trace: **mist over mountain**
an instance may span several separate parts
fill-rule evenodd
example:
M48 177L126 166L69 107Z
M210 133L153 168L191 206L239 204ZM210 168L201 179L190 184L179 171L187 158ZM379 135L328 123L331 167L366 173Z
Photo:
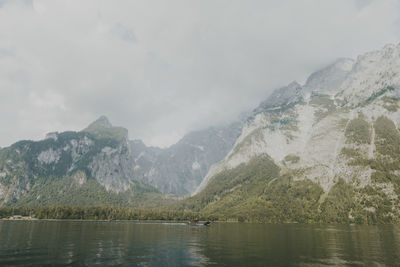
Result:
M246 123L232 150L227 154L223 160L213 166L195 192L193 197L184 204L218 216L229 216L233 214L243 218L253 216L265 221L311 221L340 222L381 222L400 221L400 207L399 197L400 189L400 113L399 109L400 91L400 45L389 44L380 50L367 53L358 57L355 61L348 59L340 59L331 65L310 75L304 87L295 82L273 92L269 98L260 104ZM283 214L282 210L290 211Z
M303 85L310 73L320 69L340 57L351 58L386 44L400 42L400 2L396 0L343 0L327 1L313 0L281 1L277 0L255 1L232 0L218 1L206 0L197 2L176 0L118 1L91 0L87 1L52 0L0 0L0 115L0 125L0 146L5 147L24 139L40 140L46 132L78 131L104 113L115 124L128 129L132 139L140 139L149 146L168 147L176 143L187 133L234 121L242 111L253 109L270 95L272 91L294 80Z
M225 126L213 127L200 131L192 132L186 135L177 143L165 149L161 149L152 147L147 147L139 140L131 142L131 147L135 156L134 160L135 164L135 170L134 174L135 178L145 183L153 186L165 193L171 193L185 195L191 194L197 187L207 173L211 165L221 160L230 151L241 131L242 123L239 121Z
M211 165L221 160L232 147L240 132L242 122L238 122L225 126L213 127L200 131L190 133L180 140L177 144L165 149L153 147L148 147L140 140L128 141L128 130L122 127L116 127L111 124L106 116L102 116L80 132L54 132L47 134L45 139L40 141L20 141L9 147L0 150L0 196L1 206L20 205L130 205L139 206L143 205L154 206L164 198L163 194L189 195L198 186Z
M113 126L104 115L80 132L49 133L43 141L21 141L0 150L0 202L2 206L29 205L95 205L104 204L124 206L157 206L166 201L174 202L180 196L193 195L174 204L177 209L201 212L222 219L236 218L241 220L301 222L392 222L400 220L400 105L400 45L389 44L379 50L366 53L354 60L345 58L338 59L330 65L311 74L304 85L294 82L276 90L247 116L231 124L212 127L189 133L175 144L167 148L146 146L141 140L129 140L126 128Z

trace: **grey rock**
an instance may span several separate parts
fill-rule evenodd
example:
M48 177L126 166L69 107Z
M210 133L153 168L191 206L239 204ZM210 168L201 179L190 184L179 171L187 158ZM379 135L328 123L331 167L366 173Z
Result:
M343 58L339 58L332 64L322 69L311 74L308 78L304 86L304 91L308 93L316 92L323 93L333 93L338 91L341 85L353 67L355 62L353 59Z
M293 82L288 85L284 87L274 90L270 96L264 101L254 110L254 114L267 110L277 109L281 109L287 106L297 103L303 99L303 95L302 86L296 82Z
M208 171L212 164L216 163L224 157L232 147L240 133L242 122L239 121L223 127L212 127L204 130L192 132L186 135L177 143L166 149L147 147L139 140L131 141L131 146L135 161L135 177L144 183L154 186L162 192L167 193L171 193L183 195L187 195L194 191Z
M106 116L102 115L104 116L100 116L97 120L90 124L87 128L96 127L112 128L113 127L109 120Z

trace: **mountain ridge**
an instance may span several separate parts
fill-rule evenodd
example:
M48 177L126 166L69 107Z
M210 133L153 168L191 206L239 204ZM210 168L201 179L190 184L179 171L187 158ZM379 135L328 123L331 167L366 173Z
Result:
M233 149L228 154L225 159L226 163L224 168L236 167L240 162L245 162L247 158L234 160L233 152L238 149L239 144L243 142L250 133L257 135L254 131L262 132L259 125L269 128L279 127L285 131L276 138L283 137L288 140L280 140L281 144L290 143L290 135L297 132L298 127L304 128L299 132L305 134L310 133L314 118L318 122L328 116L338 108L343 108L343 110L349 106L349 101L342 100L345 94L350 95L353 89L348 87L354 79L359 79L360 60L363 62L368 61L370 57L376 57L376 55L384 55L393 66L392 57L388 57L388 53L396 53L398 65L396 65L400 71L400 45L387 45L381 50L370 52L363 56L359 56L358 61L354 63L348 74L343 75L344 79L341 85L334 94L325 94L324 90L321 92L314 90L312 95L304 91L308 89L307 84L301 88L297 84L295 92L292 89L295 83L291 83L286 87L280 88L274 91L268 99L260 104L255 110L248 123L244 127L242 134L238 139ZM369 92L367 95L361 88L363 98L359 100L358 104L361 105L375 97L380 97L384 94L396 99L400 92L399 91L400 79L397 77L389 83L398 84L393 87L388 86L389 81L376 83L374 81L370 83L376 84L375 88L369 85ZM286 156L278 152L288 144L286 144L272 151L274 159L279 162ZM250 152L250 156L266 150L265 144L260 143L261 147L264 146L260 151L260 146L256 145L253 146L254 153ZM206 176L204 180L207 180L217 171L214 166ZM350 72L355 69L356 78L349 77ZM350 112L346 115L350 120L355 115ZM282 92L293 92L290 96L279 93ZM199 189L194 192L199 192L206 182L202 182ZM293 105L297 105L298 109L294 114ZM337 111L338 119L346 119L340 117L341 113ZM317 71L309 76L312 77L321 71ZM302 121L301 126L297 125L297 121ZM336 62L331 65L326 68L330 68L336 64ZM268 106L264 104L269 102L273 103ZM279 109L274 109L274 102ZM298 136L297 140L301 140L302 136ZM299 149L292 148L294 152ZM387 70L387 65L382 68ZM293 127L293 129L287 129L287 127ZM353 98L360 97L353 95ZM367 113L372 113L369 109ZM393 114L388 116L398 116ZM256 143L258 138L254 138ZM385 112L381 110L383 115ZM397 48L396 52L393 49Z
M380 50L370 52L360 56L355 60L339 59L326 67L311 74L304 85L294 82L277 89L245 118L225 126L215 127L189 133L174 145L165 149L147 146L140 140L129 140L127 130L122 127L115 127L103 116L80 132L50 133L40 142L22 141L0 150L0 205L29 205L33 203L51 204L51 199L44 199L46 194L55 198L60 191L60 199L66 199L68 189L77 200L87 191L90 196L81 199L93 205L102 201L111 205L146 205L168 201L167 194L173 193L189 197L175 204L174 208L186 211L195 211L217 219L269 222L304 222L383 223L400 222L400 45L388 45Z
M208 166L222 158L225 152L232 146L238 132L231 131L229 127L212 128L190 133L174 146L167 149L148 147L140 140L129 141L127 128L113 126L106 116L101 116L80 132L69 131L60 133L56 132L48 133L44 139L39 141L20 141L6 148L0 149L0 206L19 205L31 205L70 204L79 199L85 204L98 205L102 203L100 199L107 205L153 205L150 200L160 203L165 199L176 198L175 194L187 194L196 187L207 170ZM213 147L219 150L217 154L210 157ZM233 127L241 127L239 122ZM184 170L184 175L178 175Z
M316 71L301 88L293 90L293 83L272 93L269 99L261 103L243 127L242 132L232 149L221 162L214 164L192 196L193 200L208 204L199 209L199 205L193 204L194 209L209 211L216 216L211 206L223 207L224 198L231 199L230 205L238 208L251 198L255 201L254 197L245 193L249 189L252 182L230 187L229 183L212 197L209 196L213 185L222 181L229 173L242 172L241 176L250 177L251 170L245 166L251 166L252 160L265 155L279 168L279 173L272 180L279 183L287 179L301 187L301 183L308 183L322 192L317 195L310 195L313 190L304 193L303 197L313 199L317 216L309 220L317 222L326 217L333 223L338 216L337 222L398 221L400 208L399 198L400 188L399 140L400 110L400 76L394 73L400 73L400 45L388 45L381 49L359 56L355 62L345 60L347 67L337 80L336 70L332 71L332 66L327 66L328 71ZM276 208L279 204L262 193L279 194L268 183L260 184L264 191L258 193L258 197L270 199L263 204L274 208L274 216L282 216ZM335 208L333 197L346 192L346 204ZM308 85L316 76L318 81L324 81L320 88ZM287 187L282 189L289 195L292 189ZM299 221L293 217L281 220L288 221ZM283 195L281 201L293 201ZM253 211L256 213L265 208L260 206ZM341 80L334 91L331 86ZM309 205L299 198L302 205ZM334 75L333 79L323 75ZM288 96L285 92L292 92Z

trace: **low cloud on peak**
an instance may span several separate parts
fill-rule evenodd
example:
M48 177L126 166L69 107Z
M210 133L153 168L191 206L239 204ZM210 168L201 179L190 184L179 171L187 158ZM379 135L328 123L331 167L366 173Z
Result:
M340 57L354 57L367 51L381 48L385 43L399 43L400 33L398 29L400 1L392 0L350 1L346 0L330 1L307 0L293 1L139 1L38 1L13 1L1 0L0 5L0 113L0 146L6 146L20 139L40 139L50 131L79 130L102 114L106 114L114 124L128 127L131 139L142 139L148 144L165 146L175 142L188 131L231 121L244 111L254 108L274 89L295 80L303 83L310 73Z

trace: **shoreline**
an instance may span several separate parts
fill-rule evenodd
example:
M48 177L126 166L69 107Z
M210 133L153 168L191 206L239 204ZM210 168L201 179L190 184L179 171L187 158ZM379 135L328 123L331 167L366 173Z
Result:
M180 223L187 224L188 222L186 219L185 221L179 220L104 220L84 219L42 219L34 218L30 219L26 218L21 219L1 218L0 220L7 221L61 221L82 222L125 222L146 223L156 223L160 224L165 223L165 224L172 223ZM211 223L225 222L227 221L214 221ZM201 222L206 222L206 220L202 221L198 221ZM235 223L237 222L233 222L231 223Z
M176 224L189 225L188 221L176 220L105 220L83 219L39 219L35 218L29 219L19 219L1 218L0 221L13 221L34 222L32 221L41 222L91 222L112 223L116 223L121 222L126 223L149 224ZM288 222L251 222L229 221L211 221L211 224L220 223L228 223L249 224L253 224L286 225L321 225L319 226L326 225L330 225L335 226L333 225L348 226L370 226L391 225L396 226L400 225L400 224L396 223L372 224L362 224L350 223L346 224L336 223L310 223ZM202 221L201 222L206 222L206 220Z

